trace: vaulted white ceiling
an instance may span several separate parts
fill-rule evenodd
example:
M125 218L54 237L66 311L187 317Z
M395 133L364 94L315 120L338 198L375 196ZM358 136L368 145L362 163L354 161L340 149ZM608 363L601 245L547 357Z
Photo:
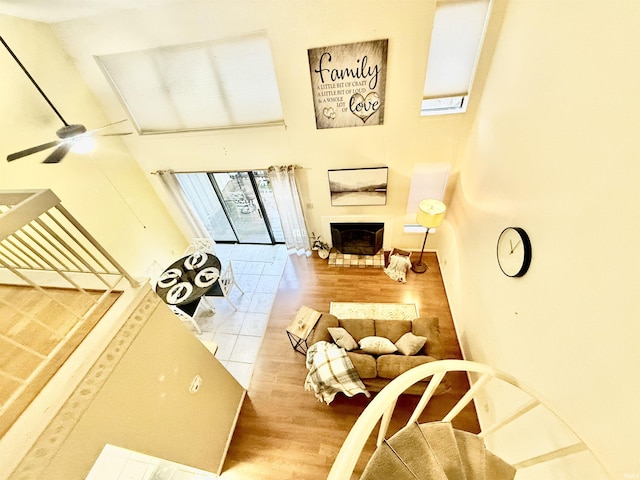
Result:
M138 0L134 2L126 0L14 0L1 0L0 5L0 14L18 17L45 23L54 23L92 16L115 11L133 9L142 9L156 6L174 1L175 0Z

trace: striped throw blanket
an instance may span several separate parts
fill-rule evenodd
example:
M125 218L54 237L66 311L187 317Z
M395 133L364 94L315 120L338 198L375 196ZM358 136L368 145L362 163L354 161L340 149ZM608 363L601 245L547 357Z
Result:
M322 402L330 403L339 391L350 397L362 392L369 398L370 394L360 379L349 357L344 349L326 341L320 341L308 348L306 359L308 374L305 381L305 390L314 392L315 396Z

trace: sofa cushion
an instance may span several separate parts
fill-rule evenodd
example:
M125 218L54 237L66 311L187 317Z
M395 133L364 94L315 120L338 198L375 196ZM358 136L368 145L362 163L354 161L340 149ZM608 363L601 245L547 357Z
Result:
M374 319L339 319L339 325L349 332L356 342L360 342L361 339L370 336L374 336L375 334Z
M377 319L374 320L375 326L375 335L378 336L388 338L393 343L397 342L401 336L408 332L412 331L412 320L391 320Z
M376 319L374 321L376 329L376 336L381 337L388 338L391 342L396 343L400 338L404 334L411 331L411 320L384 320Z
M377 373L378 377L389 379L393 379L412 368L435 360L434 358L421 355L410 356L391 354L382 355L377 358Z
M361 379L368 379L377 377L377 373L376 360L372 355L350 351L346 353L351 360L358 374Z
M329 333L328 328L333 327L339 327L339 322L337 318L331 314L327 313L322 313L314 329L307 340L309 346L310 346L320 341L325 341L333 344L333 339Z
M412 333L418 336L423 336L427 338L427 341L423 349L423 354L431 356L437 359L444 359L444 354L440 338L439 322L437 317L421 317L413 320L413 324Z
M358 348L358 344L348 332L344 328L340 327L329 327L328 329L329 333L334 341L338 346L343 348L348 351Z
M417 336L410 332L406 332L395 344L395 345L400 353L404 355L410 356L416 354L422 350L428 338L420 336Z
M393 353L397 351L397 347L388 339L383 337L373 336L362 338L359 343L361 349L365 353L375 355L379 355L384 354Z

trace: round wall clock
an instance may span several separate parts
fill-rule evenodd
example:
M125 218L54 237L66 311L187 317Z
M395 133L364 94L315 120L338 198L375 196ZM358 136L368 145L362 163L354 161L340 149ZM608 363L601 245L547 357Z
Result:
M530 239L524 229L517 227L507 227L501 233L497 242L497 257L498 263L503 273L510 277L520 277L524 275L529 268L532 257L532 251Z

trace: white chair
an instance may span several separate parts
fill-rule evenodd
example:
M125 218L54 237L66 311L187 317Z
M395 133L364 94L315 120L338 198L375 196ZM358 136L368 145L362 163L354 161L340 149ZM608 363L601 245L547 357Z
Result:
M202 330L196 319L197 313L203 308L211 314L215 314L215 307L211 301L203 295L197 302L198 302L194 310L193 308L193 313L189 313L174 305L167 305L178 318L182 321L190 324L194 328L198 335L202 334Z
M193 326L198 335L202 334L202 330L195 318L196 314L190 315L182 310L176 306L172 305L168 305L174 314L182 321L188 323ZM208 306L209 310L211 308Z
M208 297L224 297L234 310L238 310L236 306L229 297L234 285L243 294L245 293L236 281L231 262L229 262L225 269L223 268L218 280L205 295Z
M185 256L195 252L208 253L215 255L215 246L216 244L214 240L208 237L195 237L191 239L191 243L184 252L183 256Z

